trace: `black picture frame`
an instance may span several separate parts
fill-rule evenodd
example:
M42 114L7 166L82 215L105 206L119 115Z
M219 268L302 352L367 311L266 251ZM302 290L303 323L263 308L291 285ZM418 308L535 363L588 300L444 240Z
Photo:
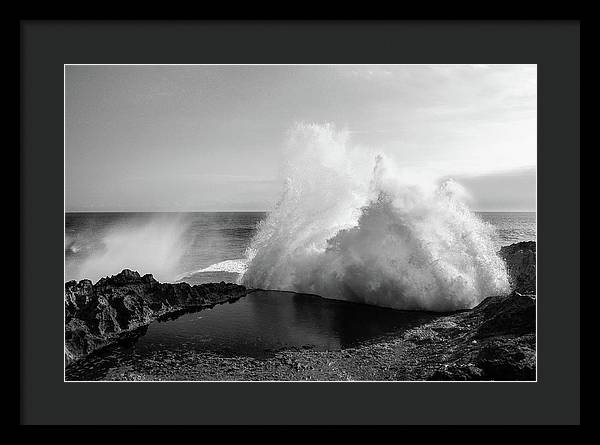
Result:
M20 21L20 176L20 420L22 424L579 424L580 414L580 25L579 21L323 21L197 21L173 22L151 21L31 21ZM63 312L64 158L63 83L64 63L144 64L155 63L533 63L538 65L538 382L358 383L76 383L63 381Z

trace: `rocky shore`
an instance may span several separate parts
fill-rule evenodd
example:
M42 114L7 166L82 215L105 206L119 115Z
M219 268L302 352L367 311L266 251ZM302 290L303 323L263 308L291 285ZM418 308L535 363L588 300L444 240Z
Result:
M90 280L72 281L65 283L65 361L68 365L92 352L119 341L139 335L139 330L159 318L188 311L197 310L228 302L232 302L246 295L247 291L245 287L223 282L191 286L186 283L171 284L158 282L149 274L141 276L136 272L127 269L114 276L100 279L95 285Z
M306 348L280 350L264 360L247 357L225 357L217 354L190 350L184 356L170 357L168 351L157 352L155 357L137 368L126 365L112 369L104 380L389 380L536 380L535 242L525 242L503 247L500 253L507 265L513 290L510 295L490 297L471 310L448 314L438 314L430 320L395 337L376 340L358 347L332 351L317 351ZM88 280L65 283L66 338L65 353L67 365L91 352L127 338L139 335L139 330L160 317L175 316L181 311L197 310L217 304L235 301L249 292L245 287L225 283L190 286L184 283L160 284L149 275L141 276L135 272L126 270L115 276L103 279L94 285Z
M532 241L521 242L502 247L499 252L500 256L504 259L508 270L512 288L516 291L525 294L536 294L536 242Z
M263 359L241 356L233 357L191 350L184 354L158 350L149 360L137 365L124 364L110 370L103 380L148 381L417 381L535 380L536 367L535 330L535 298L514 293L505 297L489 297L473 310L449 315L441 315L433 321L407 331L396 338L375 341L358 347L329 351L318 351L307 348L287 349L278 351L271 357Z

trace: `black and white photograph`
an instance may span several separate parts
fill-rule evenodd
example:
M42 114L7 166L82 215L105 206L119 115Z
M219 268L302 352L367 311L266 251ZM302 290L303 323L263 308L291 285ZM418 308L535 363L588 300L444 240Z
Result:
M148 65L64 64L64 382L537 382L537 139L538 67L534 64L431 64L232 64Z

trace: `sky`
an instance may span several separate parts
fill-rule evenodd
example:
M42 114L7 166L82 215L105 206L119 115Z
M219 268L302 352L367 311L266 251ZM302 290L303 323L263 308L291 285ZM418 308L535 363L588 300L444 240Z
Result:
M122 66L66 65L65 74L65 211L271 211L282 190L282 149L288 132L296 122L330 123L349 132L352 143L385 153L399 166L431 172L440 178L453 177L469 191L473 211L535 211L536 187L537 125L537 65L429 65L233 66Z

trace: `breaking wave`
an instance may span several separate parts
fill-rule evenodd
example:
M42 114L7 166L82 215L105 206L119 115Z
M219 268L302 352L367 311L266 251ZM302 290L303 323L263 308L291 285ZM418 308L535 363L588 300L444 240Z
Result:
M247 265L247 259L243 258L241 259L227 260L216 263L209 266L205 268L189 272L180 275L175 279L178 281L188 278L196 274L210 272L222 272L242 274L245 272Z
M246 253L247 263L238 281L250 287L312 293L329 298L355 301L400 309L447 311L471 308L487 296L505 294L509 289L506 269L493 244L493 228L479 219L467 206L464 190L453 180L441 181L407 169L400 169L384 156L350 145L348 132L336 130L332 125L298 124L291 132L286 149L286 184L281 198L276 207L261 224Z

